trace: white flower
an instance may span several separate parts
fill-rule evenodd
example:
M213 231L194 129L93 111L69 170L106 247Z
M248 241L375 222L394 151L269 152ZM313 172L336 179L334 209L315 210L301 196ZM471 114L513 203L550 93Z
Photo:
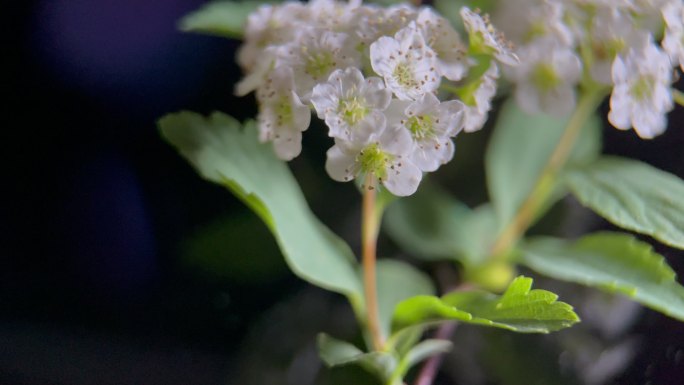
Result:
M388 126L400 127L408 131L413 142L413 148L409 156L410 160L422 171L430 172L435 170L452 159L454 152L454 146L450 139L463 129L463 104L455 100L440 103L439 99L432 93L426 93L418 100L413 102L393 100L386 113L388 117Z
M683 72L684 70L684 2L679 0L669 2L662 10L663 17L667 26L662 44L663 48L671 58L673 65L679 64Z
M466 47L457 31L453 28L448 20L434 12L432 8L426 7L419 13L416 23L424 35L426 42L435 52L437 56L437 61L438 71L449 80L456 81L461 80L467 71L468 65L466 58Z
M597 9L594 16L591 37L591 45L593 53L593 61L589 69L593 79L602 84L612 84L611 68L613 61L618 54L624 53L631 47L637 46L649 37L649 32L644 29L637 28L631 15L627 11L614 7L605 7Z
M626 56L618 55L615 60L612 69L612 75L615 86L611 95L610 102L611 109L608 115L608 119L615 127L625 130L633 127L641 138L650 139L662 133L667 125L666 113L674 107L670 88L671 82L671 65L667 54L650 42L639 49L630 49Z
M260 59L255 62L250 72L234 86L234 94L237 96L244 96L257 89L264 83L270 71L272 70L276 60L276 55L277 47L268 47L267 49L263 50L260 55Z
M502 1L497 7L492 17L494 23L498 29L504 32L507 38L519 44L528 44L538 38L554 38L562 44L572 46L574 42L573 33L564 20L565 8L565 0L517 0L515 1Z
M509 47L509 43L505 41L503 35L499 32L491 25L487 16L483 17L477 13L473 12L467 7L462 7L460 13L470 37L470 49L473 53L493 55L496 59L505 64L514 65L518 62L518 58Z
M261 54L269 45L280 44L290 41L294 38L296 31L295 22L305 17L307 10L303 4L298 2L288 2L281 5L262 5L254 12L248 16L245 30L244 43L238 50L237 60L239 64L243 69L247 70L258 64Z
M417 11L414 7L404 4L399 5L394 5L386 8L373 5L369 5L359 8L357 14L356 33L362 44L367 46L382 36L393 36L412 21L415 21L418 15Z
M553 38L543 38L521 48L518 52L521 61L519 65L505 69L509 78L516 83L515 95L518 105L529 114L547 113L559 117L565 116L574 110L576 98L575 87L580 78L582 65L580 60L571 48L563 45Z
M464 132L474 132L482 128L488 117L488 112L491 108L491 99L495 96L497 88L497 80L499 77L499 72L497 64L493 62L483 76L473 86L473 91L466 95L462 95L462 100L465 106L464 115L465 119L464 126Z
M292 72L289 68L280 66L270 72L261 88L257 92L257 97L259 104L259 113L258 118L260 138L261 142L272 141L274 150L278 157L284 160L291 160L301 152L301 132L306 130L310 124L311 114L309 108L301 102L294 90L294 85Z
M385 80L387 87L401 100L416 100L425 93L435 91L440 83L440 75L437 71L436 64L436 53L426 45L423 36L416 26L415 22L411 22L408 26L397 32L394 38L383 36L370 46L370 57L373 70Z
M305 101L309 100L313 88L316 84L325 82L334 70L349 67L358 67L360 63L360 55L355 46L354 41L348 34L332 32L313 28L304 28L300 35L293 41L281 47L277 64L288 66L293 69L296 93Z
M364 80L362 73L356 68L351 67L344 70L336 70L330 76L327 82L314 86L311 102L314 106L320 119L324 119L329 128L329 136L345 140L366 143L373 134L381 132L385 127L386 121L385 116L381 111L385 110L390 103L391 93L384 85L382 79L375 77L371 77Z
M355 25L355 17L357 17L357 11L361 5L361 1L341 2L333 0L311 0L308 4L311 19L308 23L336 32L342 32L349 33L353 32Z
M354 142L336 141L335 145L329 149L327 153L326 170L333 180L344 182L352 180L358 177L364 177L370 174L374 180L373 184L378 183L382 184L393 194L399 196L408 196L415 192L422 178L422 172L405 156L411 149L411 139L408 131L400 127L389 127L374 141L367 144L361 144ZM366 188L373 188L372 184Z

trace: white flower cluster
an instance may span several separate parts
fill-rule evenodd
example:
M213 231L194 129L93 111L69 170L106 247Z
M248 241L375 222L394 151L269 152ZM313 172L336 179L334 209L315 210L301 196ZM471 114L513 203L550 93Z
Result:
M672 95L673 67L684 69L684 2L680 0L518 0L500 2L501 6L493 17L497 24L518 47L517 53L521 58L520 66L503 68L505 75L515 83L515 97L522 109L531 114L543 112L558 116L568 115L575 107L577 85L612 88L608 120L617 128L626 130L633 128L641 138L652 138L662 133L667 125L666 115L674 106ZM662 44L657 44L657 38L662 35Z
M469 44L465 44L450 22L427 7L416 8L408 5L385 7L362 4L358 1L313 0L307 3L288 2L278 5L264 5L249 17L243 45L238 53L238 61L247 74L236 88L237 95L244 95L255 90L259 106L259 125L261 141L272 141L276 155L286 161L300 154L302 132L309 128L311 109L325 122L335 145L327 151L326 170L334 180L348 181L369 175L374 179L370 188L379 183L395 195L406 196L416 191L424 172L434 171L453 157L454 147L452 140L461 130L474 131L482 127L486 119L499 74L497 61L513 65L518 60L487 20L466 8L461 11L469 35Z

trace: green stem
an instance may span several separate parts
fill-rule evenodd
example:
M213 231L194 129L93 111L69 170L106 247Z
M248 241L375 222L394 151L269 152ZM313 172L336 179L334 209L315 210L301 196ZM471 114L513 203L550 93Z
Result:
M673 98L675 102L681 106L684 106L684 92L674 89L673 90Z
M582 95L579 102L547 164L541 173L530 193L518 210L514 218L506 226L500 234L490 250L490 258L503 258L510 249L520 238L532 224L538 211L545 203L552 191L557 174L567 161L582 128L589 117L604 97L603 89L592 89Z
M374 350L379 351L383 350L384 344L384 339L380 327L379 314L377 298L376 255L377 239L380 223L381 211L377 209L376 200L377 192L374 175L370 172L366 178L363 188L362 219L362 257L363 273L364 293L366 308L366 319Z

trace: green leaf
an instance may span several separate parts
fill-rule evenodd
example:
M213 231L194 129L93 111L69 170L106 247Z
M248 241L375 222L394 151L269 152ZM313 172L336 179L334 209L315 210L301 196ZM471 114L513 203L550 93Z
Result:
M472 210L445 192L432 185L422 186L414 196L399 199L389 206L385 215L384 228L393 240L404 250L419 258L427 260L457 260L466 265L473 265L482 261L487 255L496 231L496 219L490 206L484 205Z
M328 367L333 367L353 364L362 366L365 369L374 374L384 382L390 379L398 364L397 358L392 354L385 352L375 352L365 353L350 343L338 340L323 333L320 333L317 340L320 357Z
M267 1L217 1L211 2L192 12L182 18L179 23L180 30L187 32L192 32L231 38L242 38L248 16L260 6L269 2Z
M617 226L648 235L670 246L684 249L684 182L676 176L658 169L639 161L615 157L603 157L597 161L584 167L579 167L568 171L565 179L571 191L582 204L590 208Z
M557 295L548 291L536 289L531 291L532 279L521 276L513 281L503 295L499 296L483 291L454 292L441 298L429 296L417 296L404 301L397 306L393 321L393 328L397 332L409 327L453 320L469 323L500 328L523 333L546 333L569 327L579 321L571 306L565 303L557 301Z
M619 292L629 296L641 304L680 320L684 320L684 288L676 282L674 272L666 263L665 259L653 251L649 244L642 242L627 234L603 232L586 236L572 244L559 239L543 237L530 240L523 246L520 262L540 273L556 279L573 282L602 289L611 292Z
M408 264L395 260L387 259L377 260L376 270L377 274L378 304L379 309L380 325L384 336L388 336L394 311L397 304L406 299L418 295L429 295L434 294L435 289L429 277L420 271Z
M508 100L504 105L497 119L497 123L486 153L485 163L489 192L501 227L509 223L536 183L559 141L565 129L568 119L560 119L541 114L530 116L519 109L513 100ZM587 122L580 133L567 164L588 164L597 157L601 148L600 120L594 115Z
M258 143L256 124L249 121L242 130L239 122L229 116L215 112L208 118L189 112L181 112L165 116L158 123L163 135L168 142L175 146L205 179L226 186L262 218L274 235L291 270L301 278L326 289L348 295L353 303L358 304L362 296L361 284L355 266L354 255L346 244L319 221L310 210L296 181L285 163L276 158L269 144Z
M461 252L462 246L457 238L464 226L465 217L470 215L471 210L463 204L435 186L428 184L420 188L414 195L399 199L389 206L386 213L383 227L393 240L404 250L422 259L431 260L437 260L452 259Z
M406 360L407 368L409 368L422 361L432 356L439 354L447 353L453 348L453 343L450 341L442 339L427 339L414 346L408 353L405 359Z

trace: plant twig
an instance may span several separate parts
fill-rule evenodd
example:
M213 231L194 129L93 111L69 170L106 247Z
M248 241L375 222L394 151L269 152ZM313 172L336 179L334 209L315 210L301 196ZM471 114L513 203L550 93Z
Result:
M558 172L566 162L584 124L603 98L604 94L598 90L593 90L584 94L571 117L561 138L527 198L520 207L512 221L508 223L495 242L490 250L490 257L498 258L510 249L515 242L519 239L534 221L536 213L545 202L553 188L553 182Z
M432 385L433 382L439 370L439 368L443 360L444 354L438 354L432 356L426 361L416 379L413 385ZM450 340L459 323L453 322L442 323L433 337L436 339Z
M380 330L379 315L377 296L376 271L376 251L379 222L380 218L376 209L376 188L373 174L369 173L366 178L363 188L362 219L362 258L363 272L364 294L366 306L366 314L367 322L374 350L378 351L383 349L384 345L384 339Z

